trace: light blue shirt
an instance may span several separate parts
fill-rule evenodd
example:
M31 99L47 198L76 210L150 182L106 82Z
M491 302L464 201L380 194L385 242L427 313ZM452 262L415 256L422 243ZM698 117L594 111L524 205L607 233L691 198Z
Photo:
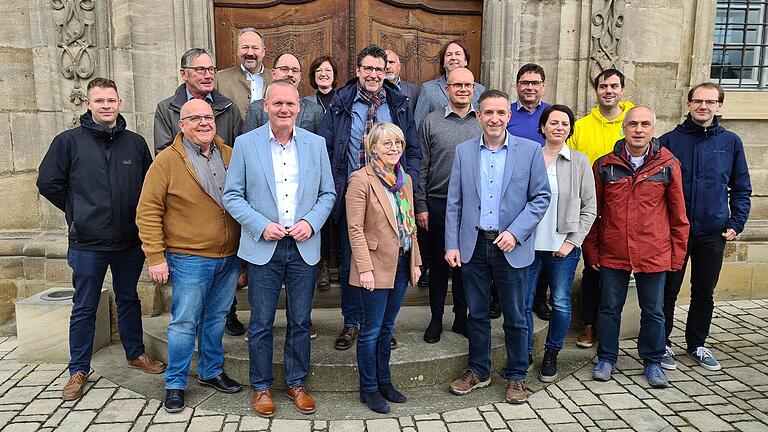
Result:
M210 93L208 93L204 98L204 100L210 104L214 103L213 102L213 99ZM196 98L190 93L188 89L185 88L187 99L187 101L194 99Z
M363 148L362 139L365 123L367 116L369 105L363 100L359 90L353 103L352 109L350 139L347 155L348 155L348 168L347 173L348 177L355 171L361 167L359 163L359 151ZM381 123L392 122L392 118L386 101L385 99L377 109L377 123Z
M505 140L501 147L495 150L491 150L485 146L483 135L480 139L480 222L479 228L488 231L494 231L499 230L499 214L501 189L503 180L508 144L508 135L505 134Z
M264 65L262 64L260 73L254 74L252 73L241 64L241 69L246 74L246 78L249 82L251 91L251 97L250 101L261 100L263 96L264 86L264 80L263 76L264 70Z

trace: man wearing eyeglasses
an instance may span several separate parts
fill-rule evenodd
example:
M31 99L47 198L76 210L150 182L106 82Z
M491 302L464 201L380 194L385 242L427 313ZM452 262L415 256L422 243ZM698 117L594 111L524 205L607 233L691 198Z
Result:
M431 263L431 276L429 280L429 295L431 320L423 336L424 341L428 343L440 342L443 325L442 320L444 312L450 269L447 262L442 258L445 250L445 221L448 187L456 146L461 143L481 135L482 128L476 117L472 102L475 90L473 73L468 69L460 66L448 72L445 90L448 95L449 102L443 111L435 111L427 115L419 128L419 135L422 157L420 166L419 185L414 195L417 225L426 231L428 253L435 258ZM460 268L453 268L452 282L452 292L454 317L451 330L456 333L467 336L467 308L461 276Z
M224 143L231 146L235 138L242 133L242 117L239 110L234 102L214 89L216 69L212 57L204 48L194 48L187 51L182 55L180 73L184 83L178 87L174 95L158 103L155 113L154 124L154 140L155 154L158 154L172 143L179 130L180 111L183 104L192 99L198 99L203 100L211 106L215 120L217 133L223 139Z
M387 55L383 48L371 44L357 55L357 76L349 81L335 95L320 127L321 135L325 138L331 164L337 196L331 218L341 239L342 251L342 264L340 276L342 290L341 307L345 325L335 341L335 349L344 350L349 349L357 338L359 326L358 306L355 297L358 292L348 284L351 254L346 221L344 196L349 176L355 171L366 165L364 139L374 124L388 122L396 124L404 132L406 143L400 162L411 177L414 184L418 184L418 175L421 153L409 100L390 82L385 79ZM393 345L397 344L393 337Z
M399 55L394 51L390 49L385 50L387 57L387 61L385 69L385 78L393 84L406 96L410 99L410 105L412 110L415 110L420 90L419 85L415 83L403 80L400 75L402 64Z
M250 102L262 100L265 91L271 80L269 74L265 74L265 68L262 62L266 54L263 35L253 27L247 27L240 30L237 41L238 41L237 50L240 63L232 67L218 71L216 78L216 89L224 95L234 101L240 110L241 116L245 118Z
M136 220L151 279L158 284L173 283L171 317L168 327L168 352L169 364L166 370L166 392L164 407L167 412L178 412L184 409L190 362L194 353L196 335L198 340L198 383L225 393L234 393L241 390L241 385L228 377L223 370L224 352L222 342L227 314L234 297L242 261L236 255L239 246L240 226L224 208L222 198L232 151L218 134L213 109L206 101L194 98L181 106L178 126L180 130L170 147L158 155L148 171L138 204Z
M669 149L682 164L682 180L687 215L690 223L690 232L687 255L682 270L667 273L665 286L664 305L666 340L666 353L662 359L661 366L666 369L676 369L670 336L673 326L675 302L682 284L686 266L690 258L691 266L691 297L685 331L686 353L707 370L720 370L721 366L710 350L705 347L705 341L708 336L713 312L713 292L717 284L722 265L726 241L731 241L743 230L750 211L751 182L742 142L740 138L720 125L716 116L722 106L725 94L723 88L718 84L707 82L695 86L688 92L687 99L688 115L684 122L660 138L661 145Z
M274 65L271 71L272 80L289 80L297 89L301 80L301 66L299 60L295 55L288 53L283 53L274 58ZM316 134L320 133L319 132L320 125L324 116L324 111L320 105L305 98L302 98L296 120L295 125ZM247 114L244 122L243 133L248 132L261 126L268 122L268 117L264 109L264 104L260 100L252 102L249 106Z

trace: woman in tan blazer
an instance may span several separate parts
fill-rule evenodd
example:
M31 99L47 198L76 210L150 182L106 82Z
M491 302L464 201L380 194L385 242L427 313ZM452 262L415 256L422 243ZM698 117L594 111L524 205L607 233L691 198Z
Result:
M368 164L351 175L345 197L349 236L352 253L349 280L350 285L358 287L361 309L359 338L357 344L357 356L360 384L360 398L372 411L388 414L389 407L386 401L403 404L407 399L392 386L389 364L391 350L390 343L395 320L403 301L409 282L414 285L419 278L421 261L416 235L416 228L413 207L413 183L399 162L406 144L402 130L392 123L382 123L374 126L364 139Z

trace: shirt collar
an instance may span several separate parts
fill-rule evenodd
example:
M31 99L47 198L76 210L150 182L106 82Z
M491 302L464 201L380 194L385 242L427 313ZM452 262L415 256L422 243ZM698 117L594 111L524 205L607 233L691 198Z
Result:
M651 153L650 151L653 144L651 141L648 146L645 152L642 156L644 163L648 160ZM631 161L631 159L635 156L632 156L627 147L626 142L623 150L623 154L625 157L627 161Z
M470 109L464 117L461 117L459 114L452 110L450 104L449 104L445 106L445 111L444 118L446 118L451 114L453 114L462 119L467 117L469 115L475 113L475 110L472 104L470 105Z
M563 146L557 156L561 156L570 161L571 159L571 149L567 146L569 145L563 145Z
M187 101L194 99L196 98L191 94L186 86L185 85L185 89L187 97ZM208 93L203 99L210 103L214 102L213 101L213 97L212 99L211 93Z
M498 151L502 149L506 149L508 146L509 132L508 134L505 130L505 137L504 142L499 149L498 149L494 151ZM485 149L491 151L485 144L484 141L484 133L480 138L480 147L481 149Z
M270 142L274 142L276 144L281 145L274 135L271 126L268 121L268 129L269 133L268 137ZM293 143L295 143L296 137L296 126L294 125L292 133L292 136L288 143L286 143L286 147Z
M516 107L515 111L523 111L531 113L534 112L539 109L542 103L541 99L537 104L532 111L529 111L519 100L514 102L514 105L516 105Z
M200 156L207 157L203 153L202 148L195 144L190 141L187 137L182 134L182 140L184 145L187 150L192 152ZM213 141L212 143L211 141L210 146L211 157L217 148Z
M262 77L263 79L264 67L263 63L262 62L261 68L259 72L255 74L252 73L241 64L240 65L241 69L245 74L247 79L250 80L255 77Z

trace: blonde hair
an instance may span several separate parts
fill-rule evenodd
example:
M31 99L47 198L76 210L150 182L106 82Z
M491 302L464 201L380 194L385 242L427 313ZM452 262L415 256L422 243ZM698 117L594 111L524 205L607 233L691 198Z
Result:
M374 125L370 132L366 135L365 148L366 156L370 159L372 156L372 151L374 147L382 136L392 136L400 140L404 143L402 150L403 152L405 149L405 140L403 132L398 126L392 123L379 123Z

